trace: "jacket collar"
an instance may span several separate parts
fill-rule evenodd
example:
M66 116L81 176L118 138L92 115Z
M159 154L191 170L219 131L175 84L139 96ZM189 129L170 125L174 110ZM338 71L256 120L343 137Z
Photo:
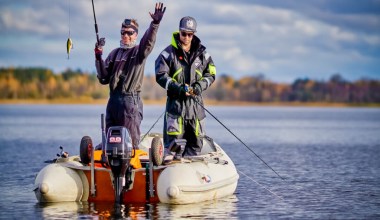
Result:
M179 31L175 31L177 32L173 32L171 45L177 49L179 49L179 36L180 38L179 33L180 35ZM196 46L196 48L200 48L201 46L201 42L199 38L195 35L193 35L193 38L191 44L193 45L190 47Z

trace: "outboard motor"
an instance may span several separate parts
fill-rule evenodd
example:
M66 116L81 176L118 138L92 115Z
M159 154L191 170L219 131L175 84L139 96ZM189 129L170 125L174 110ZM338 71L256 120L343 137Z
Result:
M115 195L115 202L120 203L121 201L122 191L125 184L125 175L130 163L130 161L133 156L132 154L133 150L130 137L128 132L126 128L121 126L117 126L115 127L110 127L108 131L107 139L106 144L106 153L108 160L110 166L114 177Z

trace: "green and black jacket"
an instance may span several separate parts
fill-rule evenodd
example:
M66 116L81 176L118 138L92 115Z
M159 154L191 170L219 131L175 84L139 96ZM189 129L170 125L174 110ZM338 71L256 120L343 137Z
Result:
M206 117L204 109L195 102L192 98L188 97L183 98L179 96L180 86L184 84L193 85L196 81L201 87L202 91L207 90L215 80L216 68L210 55L206 52L206 48L201 43L200 39L194 35L191 44L190 54L185 53L180 45L179 36L179 32L174 32L172 38L172 43L163 50L156 60L155 65L156 80L159 85L167 90L167 97L166 112L174 116L181 116L185 119L197 119L201 120ZM203 101L202 96L198 96L197 99L203 106Z

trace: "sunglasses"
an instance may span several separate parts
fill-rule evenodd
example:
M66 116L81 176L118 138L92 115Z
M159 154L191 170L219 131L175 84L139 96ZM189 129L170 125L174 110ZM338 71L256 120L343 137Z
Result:
M182 37L184 37L188 36L189 38L193 37L194 33L184 32L180 32Z
M123 31L122 29L121 34L122 35L124 36L126 34L129 36L131 36L137 32L135 31Z

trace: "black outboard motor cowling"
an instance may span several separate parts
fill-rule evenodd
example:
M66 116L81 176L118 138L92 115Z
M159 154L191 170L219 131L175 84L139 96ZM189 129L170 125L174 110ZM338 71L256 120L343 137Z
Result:
M125 175L130 163L132 156L133 148L131 143L131 139L128 132L126 128L121 126L117 126L115 127L110 127L108 131L106 145L106 153L108 160L110 166L114 177L115 195L115 202L120 203L122 199L122 191L125 184Z

